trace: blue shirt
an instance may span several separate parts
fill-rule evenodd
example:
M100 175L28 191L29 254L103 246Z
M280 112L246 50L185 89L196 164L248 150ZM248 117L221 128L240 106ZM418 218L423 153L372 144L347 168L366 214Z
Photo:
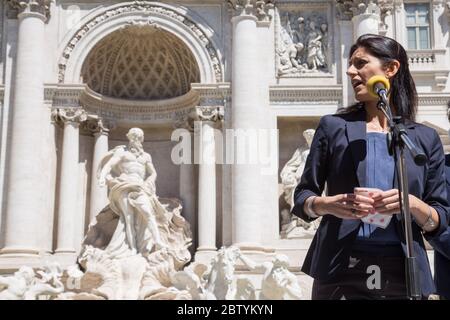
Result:
M366 169L366 188L377 188L384 191L392 189L394 184L394 171L395 167L394 158L390 155L388 151L385 133L372 132L368 132L366 143L367 148ZM380 228L370 224L362 223L356 241L356 245L381 245L379 246L400 244L400 239L396 230L394 222L395 217L394 215L386 229Z

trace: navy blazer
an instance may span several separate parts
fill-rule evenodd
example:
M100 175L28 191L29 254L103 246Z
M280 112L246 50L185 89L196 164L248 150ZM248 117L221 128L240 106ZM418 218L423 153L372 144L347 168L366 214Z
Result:
M445 232L444 232L438 237L431 240L430 243L435 250L434 262L435 274L435 281L437 292L437 294L446 298L446 299L450 299L450 226L448 226ZM446 185L447 189L447 197L450 204L450 153L445 158Z
M306 221L314 220L304 212L304 203L308 197L321 195L326 182L328 196L347 193L353 193L354 187L365 186L366 176L366 109L361 107L356 111L344 114L329 115L322 117L313 139L302 177L294 193L295 204L292 213ZM429 162L423 167L416 166L408 151L406 154L406 163L408 175L409 192L424 201L435 209L439 215L440 221L438 228L432 233L425 233L424 237L428 240L438 237L446 228L449 218L444 170L444 154L442 144L438 135L435 130L420 124L408 121L405 125L409 136L427 155ZM302 269L307 274L318 280L328 280L348 266L351 247L357 236L361 220L340 219L332 215L324 215L306 256ZM435 291L435 289L420 227L414 222L412 227L413 231L414 249L417 258L420 275L422 294L427 296ZM394 220L405 254L406 247L401 214L397 214ZM397 173L395 173L395 187L397 187Z

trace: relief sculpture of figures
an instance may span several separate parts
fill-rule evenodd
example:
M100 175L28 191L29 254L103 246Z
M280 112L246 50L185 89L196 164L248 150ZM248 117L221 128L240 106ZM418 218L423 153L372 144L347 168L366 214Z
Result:
M278 73L279 76L292 75L298 75L320 71L327 71L328 29L328 25L324 19L319 17L311 16L305 19L302 15L297 15L293 18L289 13L284 13L281 18L279 40L277 45ZM320 25L320 28L316 27Z
M316 70L319 68L326 66L325 57L322 45L324 33L320 29L320 31L316 29L316 25L314 21L310 21L310 31L308 35L308 50L307 61L308 65L311 70Z

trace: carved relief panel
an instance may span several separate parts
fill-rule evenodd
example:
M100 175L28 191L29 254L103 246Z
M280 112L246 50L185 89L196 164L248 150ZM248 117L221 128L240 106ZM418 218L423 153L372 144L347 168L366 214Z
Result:
M277 9L275 14L276 50L276 71L277 77L285 77L296 78L326 75L330 75L332 66L332 32L330 32L330 23L332 23L329 2L278 2Z

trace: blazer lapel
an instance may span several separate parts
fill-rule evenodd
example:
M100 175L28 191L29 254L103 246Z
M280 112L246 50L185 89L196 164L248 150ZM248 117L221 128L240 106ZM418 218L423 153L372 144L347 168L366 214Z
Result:
M366 145L366 113L364 108L361 108L361 110L355 113L354 118L346 122L346 131L349 147L352 157L354 166L356 170L358 182L360 187L365 187L366 181L366 152L367 154Z

